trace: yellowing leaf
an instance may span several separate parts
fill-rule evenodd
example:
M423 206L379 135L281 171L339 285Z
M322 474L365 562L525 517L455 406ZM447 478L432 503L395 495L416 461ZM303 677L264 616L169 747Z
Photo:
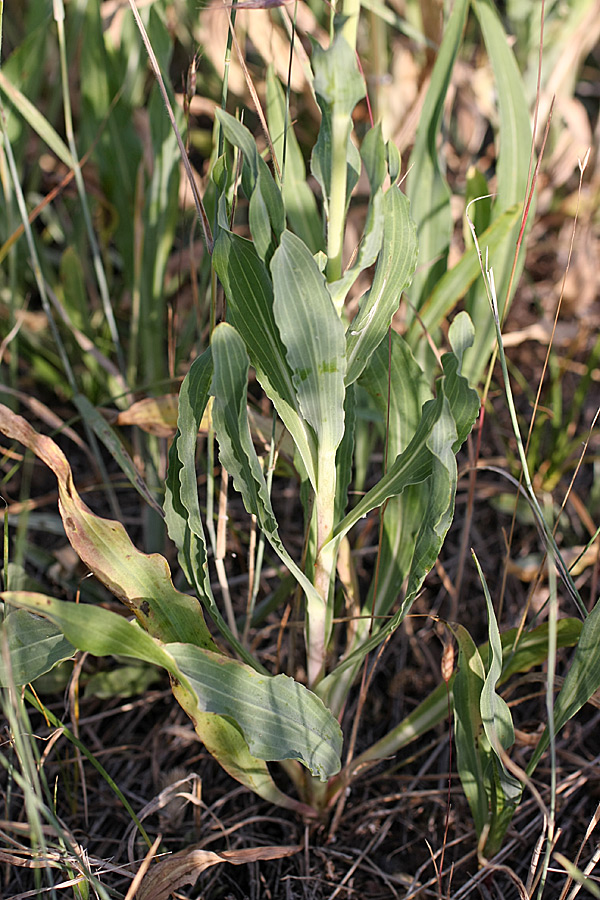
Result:
M195 599L175 589L167 562L160 554L144 554L134 546L121 523L96 516L82 500L75 487L70 466L64 454L51 438L39 434L22 418L0 403L0 430L5 436L26 446L53 471L58 481L59 493L59 509L67 537L78 555L100 581L131 610L148 633L165 642L185 641L209 649L217 649L206 627L200 605Z

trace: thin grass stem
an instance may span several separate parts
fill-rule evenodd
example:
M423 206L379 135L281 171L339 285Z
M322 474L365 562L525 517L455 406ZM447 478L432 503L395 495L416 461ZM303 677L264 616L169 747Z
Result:
M68 145L75 164L73 171L93 261L93 265L106 321L109 329L115 350L120 371L124 375L126 370L124 356L113 311L105 272L92 223L74 135L68 76L68 70L64 24L65 14L63 0L53 0L53 13L57 29L65 129Z
M552 549L554 560L559 565L564 582L583 617L587 617L587 611L560 554L559 550L553 535L546 522L540 507L532 484L512 392L503 345L496 293L492 269L484 263L474 225L467 212L466 216L476 247L486 290L495 325L498 351L505 389L505 395L522 470L523 477L532 508L535 512L537 521L541 524L546 544Z
M90 750L74 735L72 731L59 720L50 709L43 704L36 695L29 690L25 690L25 699L36 709L43 714L47 721L56 728L60 728L69 741L73 743L89 761L105 781L126 810L149 848L153 844L143 826L129 802L114 780Z
M202 226L204 239L208 252L212 254L213 244L213 236L203 203L194 177L181 134L178 127L156 56L134 0L129 0L130 5L139 31L148 54L154 74L162 96L172 128L176 137L182 161L191 189L197 213Z
M550 800L548 812L546 850L544 855L537 900L541 900L544 890L551 853L555 844L557 769L556 740L554 712L554 691L556 667L557 641L557 628L558 610L556 569L550 560L548 566L549 597L548 616L548 645L546 691L546 712L548 720L548 729L550 745ZM552 498L547 496L545 504L548 516L552 514Z

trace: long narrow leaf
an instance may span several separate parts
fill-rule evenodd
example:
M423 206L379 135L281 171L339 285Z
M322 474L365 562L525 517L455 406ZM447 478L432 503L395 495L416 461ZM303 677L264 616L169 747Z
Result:
M483 729L480 707L481 695L486 675L485 670L479 651L465 628L459 624L450 625L459 646L458 669L452 685L455 728L455 741L457 753L457 765L463 789L470 806L478 837L489 819L485 772L489 762L489 750L482 741Z
M69 463L60 449L49 437L39 434L22 418L0 404L0 432L26 446L53 471L58 481L59 495L59 509L67 537L76 553L102 583L130 609L150 634L164 641L185 640L203 647L213 648L214 644L203 618L201 607L197 600L176 590L173 585L167 561L158 554L143 554L134 546L121 523L94 515L81 499L75 487Z
M555 731L556 735L560 730L590 699L600 686L600 655L597 650L600 645L600 601L598 601L584 622L573 660L554 706ZM527 774L531 775L549 744L549 733L546 727L527 767Z
M443 274L419 310L420 322L414 319L406 335L407 342L413 347L422 339L423 327L432 333L465 295L481 273L478 254L474 246L465 252L457 264ZM488 253L491 260L495 259L498 249L509 241L512 230L519 219L522 208L520 204L503 211L480 236L481 252ZM488 314L487 301L483 297L484 315Z
M496 197L492 209L493 220L497 219L510 207L523 202L526 190L532 137L529 112L523 82L496 6L491 0L473 0L473 7L479 21L495 77L499 108L499 138ZM465 372L476 384L489 358L494 339L494 323L489 311L484 286L480 281L469 299L466 308L471 314L476 327L475 342L465 361ZM505 314L505 303L514 256L519 226L518 222L494 252L489 261L493 267L501 317ZM512 287L513 292L525 260L522 253Z
M444 36L433 70L410 159L406 190L411 202L411 212L417 226L420 260L420 266L413 280L410 295L412 305L418 309L446 269L446 261L452 230L452 220L450 208L450 192L440 164L438 142L443 110L453 69L461 44L470 0L457 0L445 27ZM407 309L407 321L413 317Z
M284 344L301 412L318 437L319 453L335 453L344 433L344 379L346 367L344 329L326 287L324 278L306 245L287 230L282 236L280 245L273 257L271 268L273 278L275 318Z
M212 389L214 394L213 419L218 440L220 460L231 475L249 513L256 516L261 528L271 545L306 593L308 605L315 604L320 609L324 603L309 580L289 554L282 543L263 473L252 442L247 419L247 398L248 360L243 341L234 328L226 323L222 323L214 330L211 344L214 363L214 374Z
M46 144L69 169L74 169L75 162L68 148L62 139L52 126L39 110L15 85L10 82L4 73L0 70L0 89L10 101L14 107Z
M265 162L260 155L254 139L249 131L236 119L220 108L215 113L227 139L242 151L244 156L244 164L245 184L249 200L249 222L255 246L261 258L268 264L279 241L280 236L285 227L285 212L281 194Z
M327 287L337 311L341 314L348 292L362 271L375 263L381 248L385 225L383 184L387 173L387 152L379 123L368 131L362 142L360 154L369 178L370 188L369 202L364 230L353 265L347 269L339 280L327 283Z
M169 535L179 550L178 559L187 578L222 634L243 660L255 668L262 668L235 636L223 616L215 600L210 583L205 538L199 503L196 467L196 452L198 432L208 404L213 371L210 347L204 354L194 361L181 387L178 407L177 430L170 449L165 498L165 514Z
M272 66L267 70L267 114L274 150L281 163L282 173L282 194L290 228L304 241L313 253L324 249L324 240L323 227L315 196L307 181L304 158L297 139L286 113L284 92ZM283 153L284 144L286 148L286 155L284 160Z
M384 225L383 243L379 256L372 287L368 294L363 298L357 315L349 326L346 339L348 364L346 383L351 384L360 376L371 354L382 340L399 305L402 292L411 283L417 260L417 243L415 226L410 217L408 200L394 184L385 194L383 207Z
M480 704L482 722L489 744L496 755L500 786L502 791L503 797L496 792L496 809L491 810L493 814L500 811L506 804L515 804L522 794L522 784L507 770L503 757L505 752L514 744L515 736L510 709L502 697L495 691L502 672L502 649L500 635L490 594L485 578L475 554L473 554L485 595L488 617L489 646L490 650L488 671L481 691Z
M350 138L351 116L353 109L365 94L364 82L357 65L355 53L340 32L329 48L325 50L318 45L314 47L312 61L315 93L322 115L318 139L311 156L311 170L321 188L325 210L329 218L328 201L331 194L333 168L340 161L333 158L333 142L334 122L345 122L347 130L346 147L346 207L360 174L360 155Z
M301 414L286 355L273 312L273 286L267 269L251 243L221 228L215 244L212 261L226 294L229 319L243 339L250 361L265 392L273 403L282 421L292 436L301 459L312 485L316 486L316 442L314 433L304 420Z
M109 424L91 402L83 394L75 394L73 400L83 419L91 428L104 445L132 485L148 505L162 516L163 512L160 506L150 491L126 450Z
M335 529L333 540L339 539L362 517L391 497L402 494L406 487L428 481L428 492L410 566L405 596L398 610L379 631L364 641L360 647L348 654L319 686L319 696L330 698L343 671L356 664L398 627L409 610L425 578L438 556L452 518L457 477L455 454L468 434L479 410L479 399L460 372L462 357L472 338L472 327L465 313L457 316L450 330L450 338L455 352L445 354L443 358L444 377L438 381L438 397L425 403L417 430L407 447L396 459L385 476L363 498Z
M451 703L454 681L456 676L452 674L448 686L443 682L403 720L385 736L360 755L349 766L358 771L364 763L381 759L391 756L438 724L447 716L447 689L451 691ZM529 672L534 666L542 664L547 657L547 622L520 636L515 646L518 635L517 629L512 629L504 633L501 638L505 666L498 684L502 684L512 675L518 672ZM557 636L557 647L571 647L577 643L581 630L582 624L579 619L565 618L558 621ZM478 646L479 655L483 662L489 656L489 643Z

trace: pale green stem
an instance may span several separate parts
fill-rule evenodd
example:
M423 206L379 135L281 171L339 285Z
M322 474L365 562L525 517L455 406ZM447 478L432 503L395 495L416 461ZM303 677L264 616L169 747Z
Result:
M307 638L308 678L309 686L313 687L324 677L327 647L331 626L331 611L329 603L329 595L335 567L337 543L329 540L333 531L336 487L336 476L335 453L319 453L317 489L315 497L315 512L317 523L317 550L314 573L314 586L322 601L319 607L314 603L310 604L307 617Z
M356 50L358 24L361 5L360 0L344 0L343 9L343 13L346 19L341 32L352 49Z
M351 126L351 117L345 114L338 114L334 112L332 120L332 159L331 186L328 207L327 253L328 258L327 269L327 281L332 282L337 281L342 276L342 259L345 225L346 203L347 168L346 159L348 138Z
M352 126L352 117L346 114L336 114L334 109L332 121L332 163L330 197L328 199L327 262L327 280L332 283L342 276L342 258L345 226L347 170L346 165L348 139ZM352 49L356 48L357 29L360 10L360 0L344 0L343 13L346 18L341 33Z

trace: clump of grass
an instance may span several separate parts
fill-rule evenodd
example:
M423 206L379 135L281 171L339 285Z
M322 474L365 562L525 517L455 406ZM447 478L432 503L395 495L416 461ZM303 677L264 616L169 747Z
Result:
M91 63L82 82L81 148L72 127L67 72L70 20L56 7L59 67L68 144L7 80L1 81L20 114L76 175L77 200L51 225L54 242L63 246L73 225L87 238L62 252L59 270L51 269L52 253L30 222L19 177L23 151L5 128L5 147L43 313L52 324L52 340L17 330L17 308L11 309L11 370L16 391L18 354L79 411L115 522L90 511L75 488L72 467L79 460L4 407L0 427L8 439L21 442L53 471L58 481L60 516L69 540L85 565L137 620L133 624L83 588L83 603L71 604L20 580L6 586L11 658L24 685L78 649L100 656L123 656L166 669L175 698L192 720L200 740L225 771L257 796L332 834L341 826L347 789L376 762L395 753L445 719L450 696L444 684L370 746L361 744L360 723L377 693L376 669L387 641L406 621L451 526L458 475L455 457L478 413L477 386L493 351L492 333L507 312L523 261L512 245L525 220L519 205L526 195L530 132L523 85L495 8L485 1L472 4L497 79L501 154L497 160L494 202L486 204L456 266L448 263L454 231L449 188L438 144L446 98L463 41L469 3L454 5L436 55L404 184L401 155L379 126L360 127L360 153L351 138L366 89L356 58L358 8L348 6L344 23L330 17L331 43L313 49L308 84L322 116L310 163L318 200L307 177L303 151L290 124L292 97L269 70L264 116L255 95L269 156L238 117L229 114L227 89L217 112L203 198L193 190L206 245L190 287L191 326L178 327L184 316L167 273L178 220L179 159L196 186L180 132L185 126L166 76L172 46L162 6L137 17L164 81L149 97L146 137L153 151L150 165L131 118L145 91L143 58L136 30L122 27L120 44L103 39L96 9L72 18ZM555 588L548 627L536 623L502 634L483 575L490 641L479 648L462 621L449 623L459 646L458 672L447 679L454 706L458 768L475 824L481 861L498 851L542 753L597 688L595 607L589 617L536 496L514 413L512 419L529 499L550 555L585 623L558 616ZM509 677L549 661L547 708L550 723L525 771L508 755L515 738L511 712L499 689ZM137 489L147 503L141 537L145 550L166 552L165 524L177 552L179 571L175 587L164 555L138 552L123 526L122 500L111 486L110 467ZM92 136L98 142L97 167L117 212L101 246L91 225L85 179L76 159ZM241 603L227 578L227 520L243 506L253 522L239 525L248 551L249 586ZM278 491L291 474L303 529L301 553L290 550L287 521L278 511ZM366 218L354 256L344 249L353 224L351 198L363 172L369 185ZM251 641L269 616L280 632L277 655L287 674L277 674ZM127 446L97 410L113 395L117 422L140 421L150 433ZM577 644L572 666L554 705L552 669L557 648ZM374 566L360 580L353 553L370 528L378 532ZM160 869L171 886L198 871L185 853ZM264 558L283 576L272 597L260 599ZM172 399L159 394L185 368L175 421ZM478 279L479 245L487 249L497 276ZM489 190L483 172L471 173L465 200ZM128 330L123 308L107 304L114 286L132 313ZM197 433L206 435L207 468L198 466ZM390 328L404 290L402 334ZM13 280L19 244L7 240ZM131 403L137 393L159 393L148 405ZM240 49L231 12L229 49ZM500 352L509 406L511 402L506 357ZM371 454L377 434L384 449L379 461ZM87 294L100 298L90 317ZM219 589L210 582L211 555ZM291 619L294 638L282 639ZM554 812L547 835L553 845ZM168 356L164 326L170 321Z

